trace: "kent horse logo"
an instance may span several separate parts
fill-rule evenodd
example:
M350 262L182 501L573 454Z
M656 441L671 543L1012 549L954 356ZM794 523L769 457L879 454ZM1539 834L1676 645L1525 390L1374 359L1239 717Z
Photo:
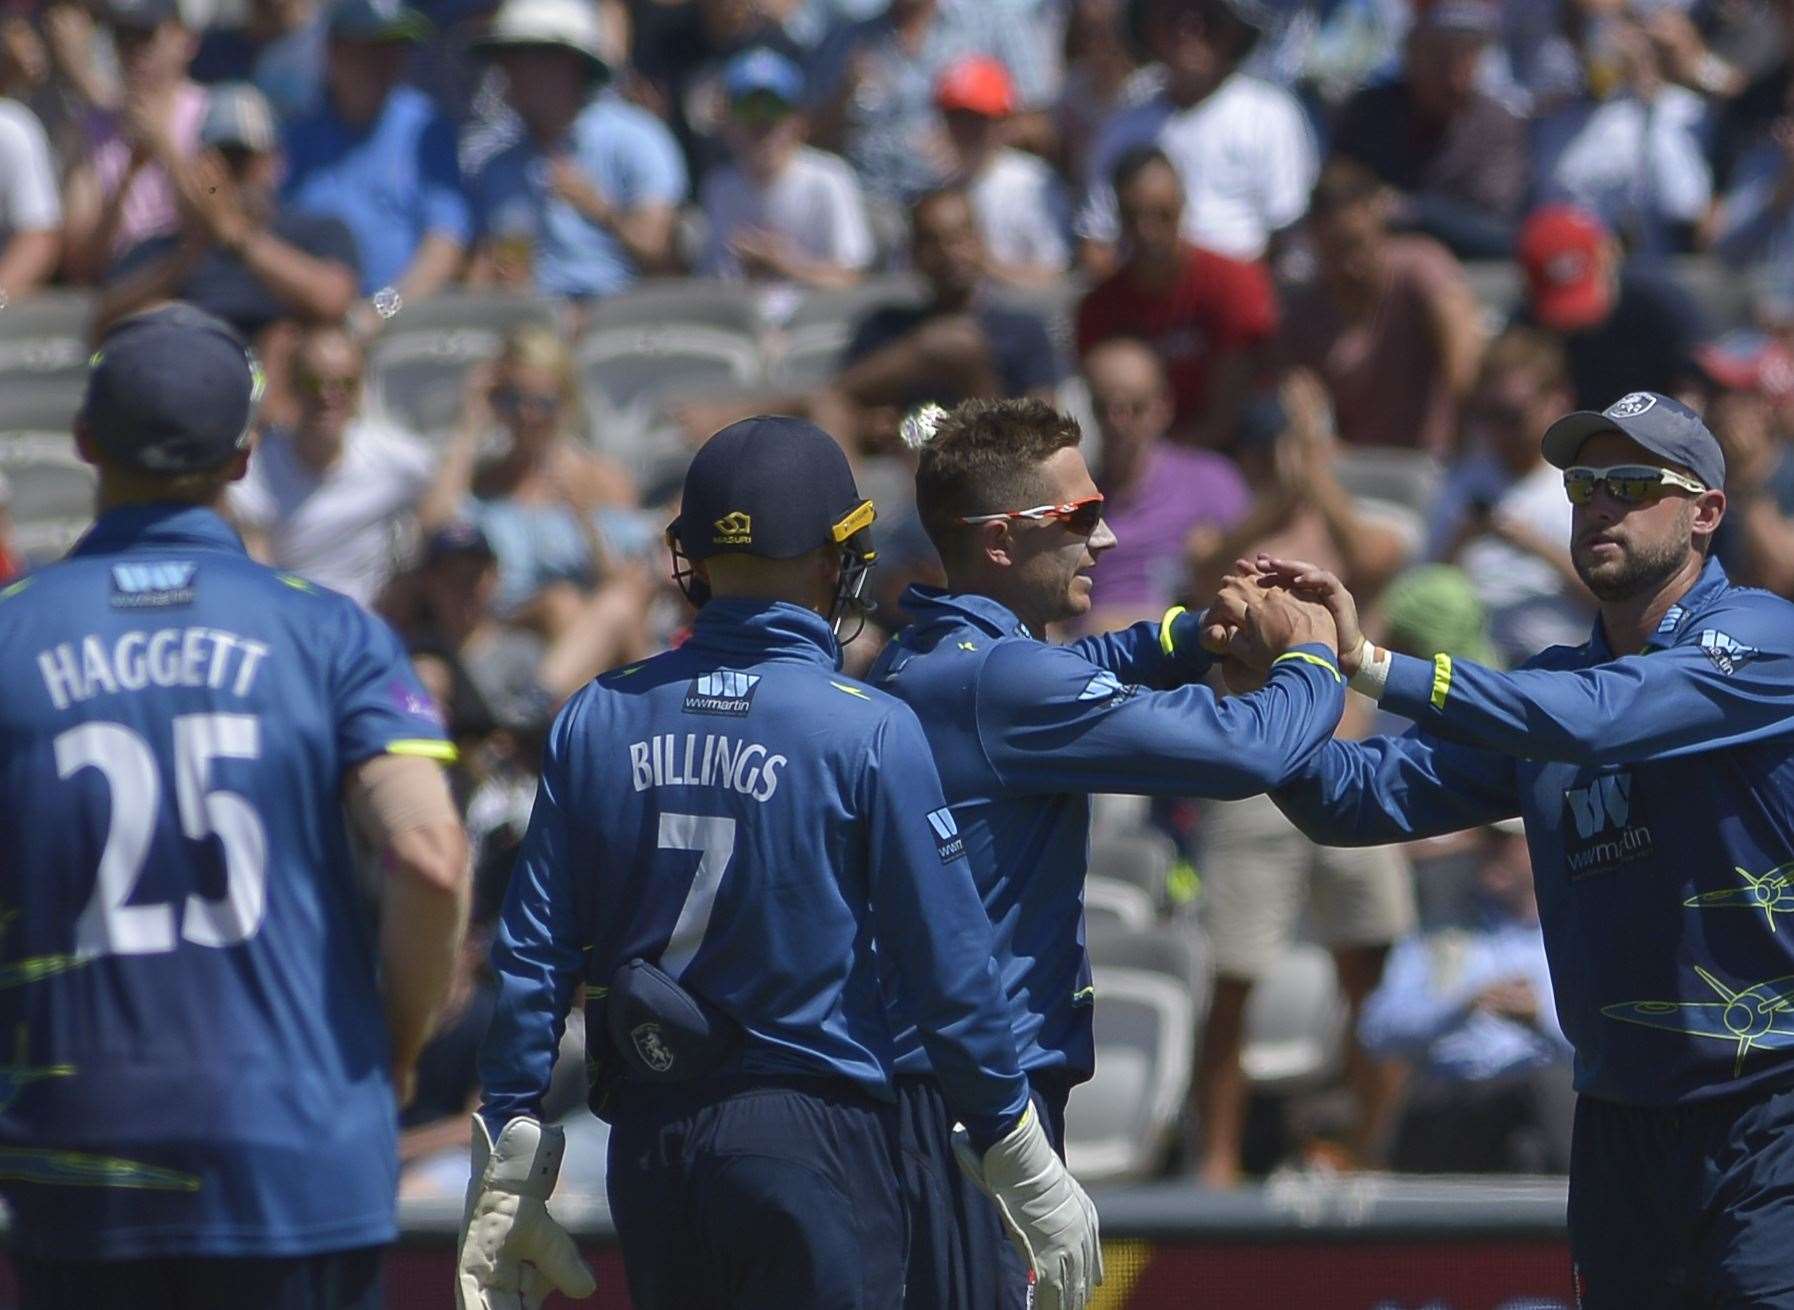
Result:
M644 1064L656 1073L663 1074L671 1070L675 1062L675 1056L662 1037L660 1026L651 1022L639 1025L631 1030L631 1039Z

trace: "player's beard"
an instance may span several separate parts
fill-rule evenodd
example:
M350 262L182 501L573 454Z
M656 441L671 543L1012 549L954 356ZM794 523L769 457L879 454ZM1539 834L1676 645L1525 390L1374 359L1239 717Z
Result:
M1580 551L1574 554L1573 561L1578 575L1597 599L1603 602L1621 602L1651 593L1659 588L1684 566L1689 548L1687 530L1692 524L1692 510L1679 518L1676 535L1654 543L1627 544L1617 566L1589 565Z

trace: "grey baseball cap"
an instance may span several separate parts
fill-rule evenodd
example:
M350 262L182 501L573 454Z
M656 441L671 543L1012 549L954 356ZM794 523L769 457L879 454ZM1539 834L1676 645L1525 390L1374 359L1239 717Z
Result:
M1601 411L1575 411L1554 422L1543 435L1542 450L1547 461L1560 468L1572 466L1585 439L1600 432L1617 432L1660 457L1686 467L1709 488L1723 489L1726 463L1719 443L1697 413L1668 396L1650 390L1628 393Z
M239 148L259 153L268 153L277 147L279 135L274 112L262 92L251 84L239 82L216 85L208 93L207 106L200 130L200 143L206 146Z
M262 388L261 371L240 337L226 323L191 305L176 303L125 318L107 332L92 360L81 415L96 444L118 462L159 475L198 471L222 465L246 446Z

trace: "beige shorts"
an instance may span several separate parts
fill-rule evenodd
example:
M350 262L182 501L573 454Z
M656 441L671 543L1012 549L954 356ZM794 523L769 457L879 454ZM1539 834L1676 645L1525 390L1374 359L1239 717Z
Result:
M1278 960L1292 939L1306 906L1317 937L1331 947L1390 944L1413 929L1417 917L1409 864L1400 847L1337 848L1317 846L1302 835L1264 795L1239 801L1206 802L1202 818L1203 850L1201 865L1204 913L1217 974L1256 980Z

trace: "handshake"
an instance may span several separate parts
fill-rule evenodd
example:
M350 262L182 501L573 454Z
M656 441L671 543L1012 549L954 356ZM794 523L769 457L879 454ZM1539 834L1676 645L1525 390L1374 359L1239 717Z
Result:
M1205 615L1202 646L1221 659L1223 675L1231 691L1250 691L1264 679L1276 658L1303 644L1322 644L1338 653L1341 671L1348 679L1357 673L1364 645L1354 599L1335 575L1308 562L1278 559L1261 553L1252 559L1237 559Z

